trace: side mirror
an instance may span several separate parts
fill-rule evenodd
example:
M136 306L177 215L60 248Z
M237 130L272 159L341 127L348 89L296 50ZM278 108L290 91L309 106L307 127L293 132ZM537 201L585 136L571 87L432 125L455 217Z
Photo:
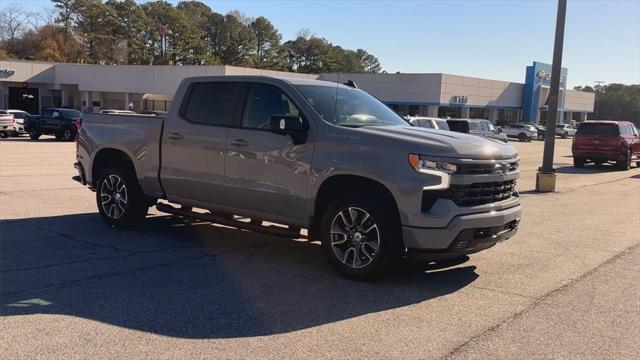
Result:
M304 124L302 118L296 116L286 115L271 115L270 124L270 130L275 133L280 134L299 134L303 133L308 130L306 124Z

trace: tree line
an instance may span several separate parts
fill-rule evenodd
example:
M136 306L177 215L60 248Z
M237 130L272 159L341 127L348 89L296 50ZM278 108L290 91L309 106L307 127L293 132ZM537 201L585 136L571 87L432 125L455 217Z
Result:
M607 85L585 86L578 86L573 89L577 90L595 93L594 113L589 114L588 118L593 119L616 120L624 120L631 121L640 127L640 85L629 85L612 83Z
M251 18L238 11L232 11L226 14L217 13L204 3L197 1L181 1L176 6L166 1L155 1L139 4L133 0L51 0L55 8L39 13L29 13L16 4L7 5L0 13L0 58L103 64L176 65L227 65L251 67L263 69L309 73L332 72L381 72L381 66L377 58L363 49L351 50L333 44L326 39L316 36L306 29L300 30L295 39L284 42L277 28L265 17Z

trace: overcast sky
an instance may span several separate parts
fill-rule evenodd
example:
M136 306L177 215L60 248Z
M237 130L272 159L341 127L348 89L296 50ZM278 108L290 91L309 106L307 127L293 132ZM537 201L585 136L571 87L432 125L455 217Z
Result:
M515 0L493 1L307 1L257 1L205 0L215 12L225 13L236 8L251 17L265 16L281 31L284 40L292 39L301 28L308 28L313 33L343 47L355 49L362 48L377 56L387 72L437 73L441 72L519 82L524 82L525 67L533 61L551 62L557 1L540 0L520 1ZM640 0L569 0L568 4L563 65L568 68L568 86L591 85L598 80L621 83L640 83ZM47 0L0 0L0 8L14 2L34 12L53 5Z

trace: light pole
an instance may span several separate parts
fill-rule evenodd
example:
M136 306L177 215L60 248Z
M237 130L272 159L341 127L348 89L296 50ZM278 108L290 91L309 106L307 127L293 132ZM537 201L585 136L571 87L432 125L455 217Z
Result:
M595 92L595 96L597 97L599 90L600 92L601 86L601 85L606 83L606 81L594 81L595 85L596 83ZM598 105L599 103L596 99L595 104L595 115L596 119L594 120L599 120L599 107Z
M536 190L542 192L555 192L556 178L555 170L553 164L555 141L555 130L559 113L559 96L561 77L562 58L564 34L566 11L567 0L558 0L558 4L554 46L551 80L549 99L549 117L546 128L550 136L545 136L543 159L542 167L539 168L536 178Z

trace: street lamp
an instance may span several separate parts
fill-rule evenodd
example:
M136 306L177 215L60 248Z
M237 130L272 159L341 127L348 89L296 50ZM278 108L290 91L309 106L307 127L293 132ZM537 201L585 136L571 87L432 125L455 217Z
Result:
M594 81L595 85L596 83L595 92L595 96L597 97L599 89L601 88L601 84L606 84L606 81ZM595 115L596 119L594 120L599 120L599 108L597 98L595 101Z
M558 4L554 46L551 81L549 96L549 117L546 128L548 133L545 139L542 165L538 170L536 178L536 190L540 192L555 192L556 178L555 170L553 164L555 141L555 132L559 111L559 94L560 90L562 58L566 10L567 0L558 0Z

